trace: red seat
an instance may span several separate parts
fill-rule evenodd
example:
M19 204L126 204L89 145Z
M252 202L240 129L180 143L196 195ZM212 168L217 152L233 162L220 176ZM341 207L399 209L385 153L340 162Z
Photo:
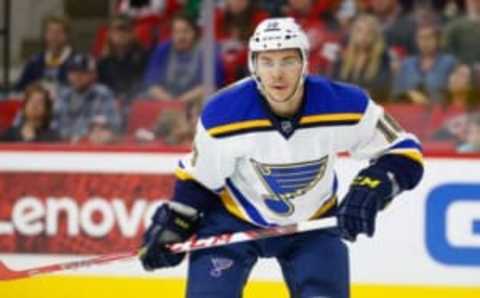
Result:
M94 39L91 51L92 55L97 58L101 57L105 47L107 43L108 33L108 28L106 25L102 25L97 28Z
M421 139L428 135L428 124L430 120L431 113L428 107L420 105L401 103L397 103L393 104L391 103L389 104L383 104L385 111L391 115L394 119L398 121L401 126L406 130L415 134Z
M141 128L152 129L154 126L161 112L161 111L171 109L180 110L185 108L185 103L178 101L166 101L143 99L136 99L133 103L128 117L127 132L128 135L134 134L137 129Z
M247 63L247 53L246 49L239 49L236 51L229 51L222 54L222 59L224 67L225 73L225 80L227 84L233 83L239 79L239 72L240 74L242 69Z
M10 99L0 101L0 131L3 131L11 126L14 120L16 115L21 108L22 104L22 100L12 98Z
M422 146L425 151L432 152L440 152L438 151L445 152L455 152L456 146L455 142L451 141L425 141L427 142L422 142Z

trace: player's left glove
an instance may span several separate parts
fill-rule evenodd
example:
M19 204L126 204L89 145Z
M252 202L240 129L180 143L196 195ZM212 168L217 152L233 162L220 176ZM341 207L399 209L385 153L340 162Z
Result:
M339 206L337 215L339 224L339 229L342 237L350 241L355 241L359 233L364 233L371 237L375 231L375 224L377 213L384 208L393 199L395 184L394 186L393 175L382 170L376 168L372 166L361 171L353 181L348 192Z

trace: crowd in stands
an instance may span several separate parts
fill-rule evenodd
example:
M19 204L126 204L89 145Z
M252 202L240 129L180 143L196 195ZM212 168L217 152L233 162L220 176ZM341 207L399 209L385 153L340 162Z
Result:
M270 16L290 16L295 18L308 34L311 44L308 72L360 85L407 129L417 134L427 147L453 149L462 152L480 152L480 100L478 92L480 85L480 0L403 0L217 0L214 15L214 85L219 89L248 75L247 64L247 46L249 37L258 23ZM156 142L169 145L190 145L199 113L208 95L203 85L202 13L200 0L118 0L114 14L106 25L99 27L89 53L77 52L70 37L71 25L66 17L52 16L46 18L43 30L43 50L26 62L14 88L16 97L22 99L17 112L0 134L0 141L90 143L101 144Z

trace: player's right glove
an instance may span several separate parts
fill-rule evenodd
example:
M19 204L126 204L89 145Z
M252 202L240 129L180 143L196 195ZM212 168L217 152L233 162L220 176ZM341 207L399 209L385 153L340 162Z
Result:
M393 197L398 192L393 188L397 188L387 172L375 168L373 165L372 167L362 170L354 180L351 185L349 190L339 206L337 215L339 223L339 229L342 237L350 241L355 241L358 234L365 233L370 237L374 235L376 217L378 212L386 207Z
M152 222L144 235L142 249L140 255L140 259L145 270L149 271L160 268L175 266L179 264L185 257L185 253L180 253L176 254L171 252L167 247L168 244L185 241L192 236L196 229L200 218L199 212L195 209L189 206L176 202L168 202L159 207L152 218Z

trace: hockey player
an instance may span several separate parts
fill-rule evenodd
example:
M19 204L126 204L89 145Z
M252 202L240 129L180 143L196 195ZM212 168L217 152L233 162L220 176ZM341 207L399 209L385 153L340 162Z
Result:
M341 238L354 241L359 234L374 235L376 214L383 209L402 191L414 188L419 182L423 173L421 146L415 136L406 132L359 88L306 74L309 45L306 35L291 18L271 18L259 24L249 42L249 65L251 76L215 94L203 111L198 125L192 153L179 162L174 194L172 200L158 208L144 236L145 253L140 257L144 268L148 270L178 265L185 254L173 254L165 248L168 243L185 240L194 234L200 237L311 220L317 218L336 215L339 221L338 229L314 231L295 235L237 244L193 252L189 257L187 298L223 298L241 297L250 271L259 257L275 257L278 261L292 297L349 297L349 269L347 248ZM334 168L337 152L348 152L355 158L370 160L370 165L358 173L342 201L337 201L337 180Z

